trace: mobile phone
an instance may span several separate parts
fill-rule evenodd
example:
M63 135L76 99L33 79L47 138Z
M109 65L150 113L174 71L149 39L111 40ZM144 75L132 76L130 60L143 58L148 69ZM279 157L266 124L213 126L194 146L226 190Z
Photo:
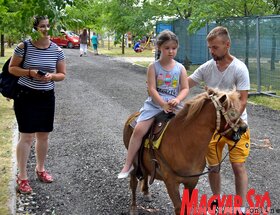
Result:
M40 70L38 70L37 73L38 74L41 76L45 76L47 73L47 72Z

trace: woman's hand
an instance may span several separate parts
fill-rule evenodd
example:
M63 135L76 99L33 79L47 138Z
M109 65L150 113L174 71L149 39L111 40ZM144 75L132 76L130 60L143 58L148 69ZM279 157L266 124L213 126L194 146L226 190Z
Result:
M38 79L42 81L47 82L52 80L52 74L50 73L46 73L46 75L42 76L38 74L36 74L36 79Z
M33 70L30 70L30 76L38 80L40 80L46 82L51 81L52 79L52 74L47 72L45 75L42 75L38 74L38 69L37 71Z

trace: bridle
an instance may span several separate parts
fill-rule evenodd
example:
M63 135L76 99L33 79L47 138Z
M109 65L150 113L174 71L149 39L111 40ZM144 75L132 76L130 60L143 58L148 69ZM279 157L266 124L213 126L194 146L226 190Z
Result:
M217 118L216 121L216 128L217 132L216 135L220 135L218 139L217 143L218 144L222 137L232 130L233 130L233 132L231 136L231 138L234 142L234 144L228 151L224 157L219 162L218 167L219 171L220 171L222 163L229 154L235 147L237 143L241 138L242 134L246 132L247 128L247 126L246 125L243 129L242 127L237 125L240 121L240 114L239 116L235 122L232 122L229 115L230 115L230 111L234 108L230 108L226 111L225 106L227 102L227 100L225 100L222 104L215 94L210 94L209 96L216 109ZM222 132L219 132L220 128L221 120L221 113L222 113L227 123L226 126L228 125L231 127L226 130ZM213 169L209 169L208 172L212 172L215 170ZM217 145L216 146L216 151L217 149ZM219 157L218 160L220 160ZM218 157L218 152L217 155Z
M240 136L240 127L238 124L240 121L240 117L237 118L234 123L230 118L231 109L232 110L234 109L232 108L226 109L225 107L227 103L227 100L225 100L222 104L220 101L218 97L214 94L210 94L209 97L214 105L216 110L217 119L216 120L216 126L217 134L221 135L219 136L224 136L229 132L232 130L233 130L233 134L232 138L234 142L239 141L240 138L242 134ZM226 121L226 126L229 126L229 128L222 132L218 132L220 131L221 121L221 114L223 115Z

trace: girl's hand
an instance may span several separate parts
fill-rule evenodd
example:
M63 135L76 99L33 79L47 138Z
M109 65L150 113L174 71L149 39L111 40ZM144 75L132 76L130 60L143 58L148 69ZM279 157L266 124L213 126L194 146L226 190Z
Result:
M180 103L180 100L177 98L175 98L170 100L169 99L168 103L170 106L174 108L175 107Z
M172 112L173 112L173 108L170 104L169 105L166 101L162 107L165 113Z

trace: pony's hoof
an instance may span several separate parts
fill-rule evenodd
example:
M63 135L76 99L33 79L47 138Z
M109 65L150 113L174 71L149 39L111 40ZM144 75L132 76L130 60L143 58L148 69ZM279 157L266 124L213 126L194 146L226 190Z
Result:
M152 200L152 196L149 192L148 194L144 194L143 197L144 201L147 202L151 202Z
M131 206L130 211L130 213L128 214L133 215L138 215L138 211L137 206Z

